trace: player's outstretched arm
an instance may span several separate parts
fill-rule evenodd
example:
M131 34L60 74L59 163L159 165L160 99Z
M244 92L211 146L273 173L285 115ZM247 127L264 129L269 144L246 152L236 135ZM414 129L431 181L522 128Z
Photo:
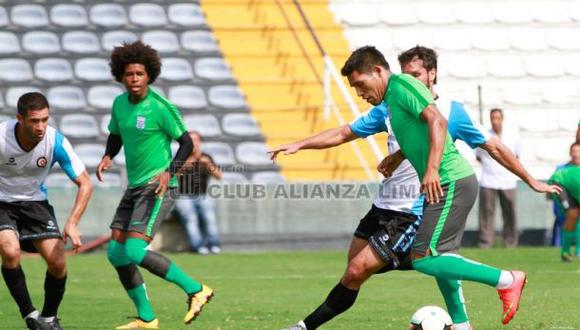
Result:
M109 134L106 145L105 153L99 164L98 163L96 174L99 181L103 182L103 171L108 170L111 166L111 160L117 155L120 150L122 146L122 140L120 135L114 134Z
M496 137L491 137L488 141L480 146L480 147L488 152L490 156L507 169L516 175L532 188L535 191L541 193L555 193L559 194L561 192L561 188L556 185L549 185L535 179L524 167L514 154Z
M325 149L337 146L355 139L358 137L352 130L348 124L343 126L329 129L305 139L287 144L281 145L273 149L268 151L272 160L275 160L279 153L282 152L286 155L293 154L303 149Z
M438 173L443 153L445 146L445 142L447 134L447 121L439 112L435 106L432 104L426 107L420 114L420 119L427 123L429 131L429 153L425 175L421 186L421 190L426 196L427 201L431 203L439 203L439 197L443 197L443 190L441 186L439 173Z
M81 235L78 229L78 224L87 206L93 191L93 186L90 177L85 169L74 181L78 188L74 204L70 214L65 224L63 236L66 245L68 239L70 239L74 250L77 250L82 244L81 239Z

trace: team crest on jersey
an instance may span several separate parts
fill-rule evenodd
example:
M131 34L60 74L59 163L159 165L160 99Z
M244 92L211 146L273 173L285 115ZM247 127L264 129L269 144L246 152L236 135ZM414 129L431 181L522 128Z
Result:
M46 167L47 163L47 161L46 157L43 156L38 158L36 163L37 167L43 168Z
M146 118L141 116L137 116L137 120L136 127L138 129L144 129L145 127L145 122Z
M15 162L15 158L14 157L10 157L8 161L8 162L5 163L5 165L11 165L9 166L16 165L18 164Z

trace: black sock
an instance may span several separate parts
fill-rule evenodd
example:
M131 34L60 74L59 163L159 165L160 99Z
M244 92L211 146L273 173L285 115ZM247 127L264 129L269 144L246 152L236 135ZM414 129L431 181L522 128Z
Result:
M19 308L21 315L23 318L34 311L35 309L32 303L26 284L25 275L20 266L14 269L2 267L2 274L6 284L13 298L16 302Z
M354 303L358 294L358 290L350 290L339 282L331 291L325 301L313 312L306 318L304 320L307 329L312 330L327 322L333 318L349 309Z
M65 274L64 278L58 279L48 272L46 274L44 286L45 293L45 297L43 309L41 315L43 317L51 317L56 316L58 308L62 300L65 291L65 287L67 278Z

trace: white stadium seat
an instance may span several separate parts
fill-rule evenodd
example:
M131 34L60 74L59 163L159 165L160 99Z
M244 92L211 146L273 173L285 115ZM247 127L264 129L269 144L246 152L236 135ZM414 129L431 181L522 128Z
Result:
M90 17L92 22L97 25L103 26L107 28L111 28L123 26L127 25L128 21L127 14L124 7L119 4L110 4L97 4L91 7L90 12Z
M174 53L180 51L178 39L175 33L171 31L155 30L151 31L144 32L141 39L145 43L151 46L155 49L160 53Z
M571 8L570 2L558 1L543 1L535 2L535 1L527 4L527 6L530 6L530 11L533 18L537 21L544 23L566 23L571 21L571 16L570 18L569 12Z
M492 9L489 3L485 2L462 1L460 2L453 3L452 9L455 13L457 20L464 23L473 24L478 24L491 23L495 20Z
M200 115L187 115L183 118L185 123L188 130L193 131L197 131L203 137L216 137L222 134L220 127L219 121L214 115L208 114L204 114Z
M488 57L487 62L487 66L489 74L496 77L503 78L515 78L524 77L526 74L526 70L523 59L518 56L502 55L496 55L498 56Z
M100 52L100 44L99 39L95 33L86 31L70 31L65 33L62 37L62 46L64 50L69 52L83 54L92 54Z
M557 29L550 29L548 33L548 44L552 47L559 50L568 51L580 50L580 38L577 37L580 35L580 29L576 28L575 29L567 28L559 28Z
M36 77L42 80L53 82L57 82L68 81L73 79L73 72L71 64L65 59L59 58L42 58L37 61L34 66Z
M495 18L498 22L511 24L520 23L530 23L533 19L531 15L529 6L516 2L493 2L492 6Z
M533 51L546 49L548 46L546 32L544 29L534 28L515 28L513 29L509 29L508 33L508 37L511 47L519 50L528 51Z
M486 66L482 59L480 58L469 56L449 56L441 59L439 65L445 67L449 75L458 78L466 79L477 78L481 78L486 76Z
M208 105L207 100L204 92L201 88L197 86L187 85L181 86L174 86L169 89L168 98L172 102L179 108L188 109L205 109Z
M189 50L195 52L215 52L219 50L217 43L214 36L212 32L206 31L187 31L182 34L180 39L183 49Z
M219 182L223 183L224 184L248 184L249 182L247 178L241 173L237 172L222 172L222 178Z
M0 31L0 43L3 47L0 47L0 54L5 55L13 54L18 53L21 51L20 43L18 38L16 34L12 33L13 32Z
M49 173L46 178L43 184L44 184L45 187L71 187L75 186L75 184L72 180L71 182L70 178L63 172L60 171L58 172Z
M531 89L527 89L516 87L514 88L510 88L505 91L504 96L505 102L510 104L517 105L525 106L532 105L537 105L541 104L542 100L542 96L540 92L536 90Z
M228 80L233 79L232 73L230 68L223 58L202 58L195 61L194 66L194 71L196 76L200 78L211 80Z
M505 30L501 29L490 29L477 29L472 31L472 43L475 49L479 49L485 51L499 51L506 50L510 47L507 35Z
M467 31L456 29L444 29L446 30L441 30L433 35L433 45L436 49L440 50L459 51L468 50L472 48L471 40L469 32Z
M9 16L5 8L4 7L0 7L0 26L2 26L3 27L8 25L9 23Z
M530 55L525 58L525 63L527 72L532 76L537 77L558 77L564 75L564 69L563 64L560 59L556 56L544 55Z
M61 117L60 124L61 130L64 135L69 136L73 138L95 138L99 136L99 127L96 120L92 115L84 114L66 114Z
M205 24L205 18L202 10L199 5L186 3L171 4L168 9L168 16L170 22L181 26L191 27L192 26L197 26Z
M88 143L86 144L80 144L73 146L74 151L79 157L86 167L91 168L95 168L99 163L104 153L105 146L100 144L94 143Z
M377 4L353 4L347 3L340 6L343 7L339 9L341 13L340 17L342 21L349 25L356 26L371 26L375 25L379 23L378 8L379 8Z
M63 110L78 110L82 111L86 109L87 104L86 103L84 92L80 87L74 86L56 86L48 90L47 96L52 108L56 110L62 109Z
M91 180L95 186L102 188L120 187L123 185L122 182L122 177L120 174L114 173L104 172L103 175L103 181L98 180L97 176L96 178L96 173L92 175L91 176Z
M215 86L210 88L208 93L210 104L223 108L229 109L244 108L246 107L246 103L245 98L237 86Z
M48 25L49 23L48 15L44 6L35 4L19 4L12 7L11 12L11 19L13 24L22 26L26 28L38 28L43 27Z
M252 178L251 179L252 183L257 184L271 184L284 183L285 181L284 177L278 172L276 171L263 171L261 172L257 172L252 174Z
M30 92L43 92L37 88L39 87L29 86L20 86L16 87L11 87L7 88L6 95L6 103L10 108L16 109L18 99L24 94ZM0 59L0 79L2 72L2 65Z
M443 25L452 24L456 22L455 13L453 9L455 5L454 3L438 2L425 2L420 6L416 6L417 16L420 21L429 24L438 24Z
M541 133L554 132L558 131L559 127L558 119L556 115L552 111L545 109L526 109L524 110L517 111L517 123L520 129L524 132Z
M46 31L32 31L24 34L22 38L22 45L24 50L27 51L38 54L50 54L58 52L61 50L60 43L58 37L55 33Z
M543 97L545 102L547 103L559 105L575 105L580 104L580 88L572 84L566 83L547 83L543 85Z
M103 110L110 111L112 107L114 99L125 91L121 87L114 85L98 85L90 88L87 95L88 103L92 106L98 109Z
M238 136L253 136L260 135L261 131L259 126L255 119L248 113L232 113L224 115L222 122L222 126L226 134Z
M59 4L51 7L50 13L51 21L56 25L67 27L86 27L89 22L87 13L84 7L80 5L74 4Z
M101 58L83 58L78 60L75 64L75 73L78 78L83 80L90 81L108 81L112 79L109 64L107 59Z
M162 68L160 78L171 81L184 81L193 79L193 70L190 63L186 59L182 58L174 58L171 57L167 58L162 58Z
M232 148L229 144L221 142L204 142L202 145L202 151L210 155L213 159L216 165L231 165L236 163L234 153Z
M102 134L105 135L109 135L110 131L109 133L108 127L111 117L111 115L110 114L106 114L101 117L99 126Z
M268 147L264 143L258 142L241 142L236 148L236 156L239 161L244 164L253 165L264 165L273 164L268 153Z
M28 61L21 59L10 58L8 59L0 59L0 80L11 82L23 82L33 80L33 75L31 67Z
M118 30L109 31L104 33L101 38L102 48L108 51L112 51L114 47L120 46L124 43L131 43L139 39L135 33L128 31Z
M433 32L420 29L405 29L391 34L393 42L397 49L404 51L408 49L417 45L422 45L428 47L433 47ZM385 37L387 37L387 33Z
M389 25L412 25L418 23L418 17L413 5L411 4L401 2L397 3L393 2L391 3L387 3L380 5L379 10L379 16L381 20Z
M132 5L129 11L129 15L130 19L134 24L142 26L147 27L163 26L167 24L167 20L164 8L160 5L156 4L140 3Z

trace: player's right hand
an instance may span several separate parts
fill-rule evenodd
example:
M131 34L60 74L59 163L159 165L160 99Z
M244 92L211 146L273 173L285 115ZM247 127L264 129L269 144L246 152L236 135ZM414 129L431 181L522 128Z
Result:
M440 181L440 177L437 170L427 169L422 181L421 188L421 192L425 194L426 201L430 204L434 204L439 203L440 197L444 197L444 193Z
M549 185L545 183L535 180L534 180L530 183L530 187L535 191L539 193L541 193L554 194L554 193L559 195L562 191L562 188L556 185Z
M377 171L382 174L385 178L387 178L391 177L393 173L399 166L402 163L403 159L401 156L400 158L398 153L393 153L382 160L377 167Z
M296 144L286 144L278 146L278 147L268 151L268 154L270 154L270 158L271 160L275 160L280 152L283 152L285 156L286 155L293 154L299 151L300 147Z
M96 175L98 180L102 182L104 182L103 177L103 171L104 171L108 170L111 166L111 160L109 156L107 155L103 157L97 167L97 170Z

